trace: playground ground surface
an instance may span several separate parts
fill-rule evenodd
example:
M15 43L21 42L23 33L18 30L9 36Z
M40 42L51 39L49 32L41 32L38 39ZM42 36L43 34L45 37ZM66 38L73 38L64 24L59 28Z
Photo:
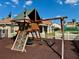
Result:
M4 38L5 39L0 39L0 59L61 59L61 40L57 40L56 38L55 43L51 48L47 46L47 44L45 43L42 45L37 44L40 42L38 41L34 41L34 44L32 45L27 45L26 48L26 52L22 52L16 51L11 50L11 47L13 43L13 40L12 39ZM79 52L74 43L74 41L69 41L65 40L65 59L79 59ZM54 40L52 39L47 41L49 45L53 43L51 42L54 42ZM78 41L77 43L79 43Z

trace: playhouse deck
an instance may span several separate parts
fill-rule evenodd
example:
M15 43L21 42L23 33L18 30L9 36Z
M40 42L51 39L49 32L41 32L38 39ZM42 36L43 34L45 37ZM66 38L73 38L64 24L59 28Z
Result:
M26 52L24 52L24 53L11 50L11 47L13 43L14 42L10 39L4 38L6 39L1 39L0 42L0 59L60 59L61 49L61 40L55 40L55 45L52 46L53 49L49 48L46 44L42 45L40 45L39 46L38 41L37 42L35 41L36 42L32 45L28 46L26 46ZM73 41L65 41L65 59L79 59L79 53L75 47L73 43ZM52 42L54 41L52 40L51 40Z

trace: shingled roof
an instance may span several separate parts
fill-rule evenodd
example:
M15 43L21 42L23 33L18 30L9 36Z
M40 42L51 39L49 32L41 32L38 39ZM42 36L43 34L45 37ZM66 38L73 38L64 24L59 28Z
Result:
M25 10L18 15L14 18L16 22L17 21L21 21L19 22L23 21L22 22L24 21L20 19L25 19L24 15L25 17L24 12L26 13L26 19L29 19L35 21L36 20L40 20L41 19L36 9L31 9L33 10ZM50 25L52 24L51 21L47 21L49 20L45 21L42 21L43 24Z
M40 20L40 17L36 9L33 9L31 13L28 14L29 18L34 21L36 20Z
M0 20L0 24L11 24L11 22L12 18L4 18L6 19Z
M0 19L0 24L11 24L11 19L12 21L11 15L11 11L6 17L1 20Z
M14 18L16 20L25 19L24 15L25 17L24 12L26 13L26 19L29 19L34 20L36 18L34 17L40 18L37 11L35 10L37 9L33 9L31 10L25 10L18 15ZM36 15L35 17L35 13L36 11Z
M24 11L19 14L14 18L15 20L24 19L24 12L26 12L26 19L29 19L28 14L32 11L28 10L26 11Z

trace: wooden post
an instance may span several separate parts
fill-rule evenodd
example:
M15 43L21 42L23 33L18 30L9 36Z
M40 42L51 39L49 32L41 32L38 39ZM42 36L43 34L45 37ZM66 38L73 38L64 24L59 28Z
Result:
M36 13L36 9L35 12L35 22L37 20Z
M26 20L25 22L26 18L26 10L25 8L24 15L24 29L25 31L25 26Z
M33 31L32 33L31 31L32 37L34 39Z
M64 59L64 18L61 18L61 26L62 38L62 54L61 59Z

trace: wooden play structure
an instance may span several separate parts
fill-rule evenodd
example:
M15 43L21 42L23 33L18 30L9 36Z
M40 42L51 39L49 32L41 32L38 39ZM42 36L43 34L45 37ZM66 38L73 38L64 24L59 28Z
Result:
M19 30L15 41L11 49L11 50L15 50L24 52L25 50L25 46L27 42L28 38L28 34L31 33L32 35L32 39L33 38L37 40L40 40L41 42L41 38L39 30L40 30L39 27L39 23L43 22L41 21L52 20L60 20L61 26L62 38L61 36L62 42L62 59L64 59L64 27L63 29L64 23L64 19L68 17L64 16L66 17L62 17L53 18L45 19L37 19L36 16L36 11L35 14L35 19L31 20L32 19L28 19L24 18L26 19L21 19L21 21L16 21L14 20L13 22L17 23L19 27ZM34 36L33 34L34 32L35 34ZM27 15L23 16L26 17L26 16ZM25 12L24 14L26 14Z
M26 23L24 26L22 26L22 29L19 29L18 33L17 33L17 36L16 39L13 45L12 48L11 48L12 50L22 51L22 52L25 51L25 45L26 45L28 39L28 36L30 32L32 34L32 37L33 39L41 39L41 37L39 32L39 25L37 23L31 23L31 24ZM35 33L35 35L33 33ZM24 22L25 23L25 22ZM25 25L26 25L26 26ZM26 28L25 27L26 27ZM27 27L28 27L28 28ZM27 28L27 29L26 28Z

